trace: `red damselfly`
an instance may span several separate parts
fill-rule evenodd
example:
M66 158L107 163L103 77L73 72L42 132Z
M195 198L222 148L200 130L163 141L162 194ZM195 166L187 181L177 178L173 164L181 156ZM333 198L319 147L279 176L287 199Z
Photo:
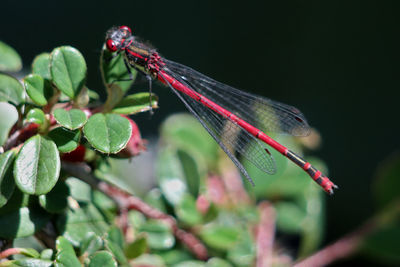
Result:
M253 183L246 170L236 157L235 152L239 153L260 169L270 174L275 173L275 163L271 154L260 142L263 142L275 149L308 173L314 181L318 183L330 195L337 186L318 170L299 156L267 135L263 131L282 132L297 136L306 136L310 130L308 123L302 113L294 107L259 96L247 93L218 82L188 67L161 57L156 50L133 36L130 28L126 26L112 27L107 33L106 40L106 47L111 52L123 53L124 61L129 72L131 67L143 74L149 79L151 88L151 81L156 80L169 87L183 102L190 111L194 115L230 158L249 181Z

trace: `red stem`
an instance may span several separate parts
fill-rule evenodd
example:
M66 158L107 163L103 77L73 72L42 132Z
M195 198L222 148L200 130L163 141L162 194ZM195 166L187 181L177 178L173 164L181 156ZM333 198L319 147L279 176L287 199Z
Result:
M22 253L21 252L20 248L10 248L5 250L1 252L0 253L0 259L3 259L8 257L12 255L18 254Z

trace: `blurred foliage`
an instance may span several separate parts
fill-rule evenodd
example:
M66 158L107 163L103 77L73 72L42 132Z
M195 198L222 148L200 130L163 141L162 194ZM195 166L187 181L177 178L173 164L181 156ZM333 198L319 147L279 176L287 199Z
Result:
M271 220L272 229L267 241L272 243L271 254L274 264L283 265L316 252L323 239L325 228L324 222L325 214L324 193L304 172L275 151L271 151L279 171L272 176L266 174L244 159L243 163L256 184L255 188L243 179L235 166L196 120L187 114L177 114L169 117L161 127L156 161L156 179L154 188L143 197L143 201L162 212L175 218L178 227L193 234L207 247L209 259L201 261L177 238L175 230L165 221L147 217L138 210L121 211L110 195L105 195L82 177L74 177L60 166L65 162L86 163L97 178L129 192L133 191L111 165L130 146L144 147L133 121L122 115L130 115L149 110L149 93L126 94L133 81L113 81L129 77L121 56L112 58L104 48L101 57L101 70L108 97L103 106L92 106L99 100L96 94L85 86L87 68L84 58L74 47L62 46L36 57L32 65L32 74L27 75L22 82L7 74L0 74L0 117L1 126L0 139L4 151L0 156L0 237L7 246L17 248L18 252L7 260L0 262L0 266L144 266L253 266L257 260L258 236L261 228L262 206L267 200L276 214ZM399 194L400 158L398 154L379 167L373 190L377 209L373 222L374 230L363 238L358 251L372 258L395 264L400 264ZM8 55L0 57L0 71L16 71L21 68L19 54L0 41L0 50ZM288 136L273 136L281 143L303 155L304 145L298 139ZM327 174L326 165L319 158L306 157L317 167ZM151 106L157 108L157 96L151 95ZM125 227L121 227L121 220L125 220ZM132 142L133 135L137 142ZM20 139L15 140L17 133Z

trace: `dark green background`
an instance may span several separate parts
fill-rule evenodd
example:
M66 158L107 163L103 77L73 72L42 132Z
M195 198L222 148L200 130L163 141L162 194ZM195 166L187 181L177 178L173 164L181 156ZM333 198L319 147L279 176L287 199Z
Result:
M304 112L311 125L319 130L323 138L323 146L317 153L329 165L331 178L341 187L336 195L327 199L327 230L326 243L331 242L358 226L373 213L374 209L371 195L374 173L379 163L399 149L399 53L399 1L107 1L6 1L2 0L0 15L0 39L14 47L22 56L27 71L35 55L61 45L71 45L83 52L88 64L88 85L91 89L99 91L103 89L98 68L98 58L106 30L111 26L123 24L131 26L133 33L151 41L165 57L192 67L222 82L296 106ZM156 135L160 122L174 111L184 110L184 106L165 88L157 88L161 107L149 121L148 115L141 115L138 121L145 137ZM138 87L143 91L148 90L145 83Z

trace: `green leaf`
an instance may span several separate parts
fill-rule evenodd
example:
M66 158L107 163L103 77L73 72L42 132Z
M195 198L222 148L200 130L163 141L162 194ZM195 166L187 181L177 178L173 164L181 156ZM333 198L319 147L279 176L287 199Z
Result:
M190 226L193 226L202 222L202 216L199 212L196 207L196 202L193 196L186 194L181 200L177 206L175 206L175 212L179 220L185 223Z
M45 138L39 135L35 135L27 140L21 149L15 161L14 168L14 174L17 185L22 192L29 194L41 195L49 192L57 182L60 171L60 159L56 144L52 141Z
M157 253L157 254L161 256L165 262L166 265L169 266L175 266L175 264L192 259L192 256L186 250L178 249L172 249L165 251L161 251Z
M23 248L24 250L23 254L27 255L30 254L30 257L34 257L37 258L41 255L37 252L45 249L44 245L36 237L32 236L26 236L28 237L17 238L13 240L12 245L15 248ZM16 259L21 258L17 256L13 258Z
M201 168L201 163L198 162L192 155L188 153L184 150L179 149L176 151L179 159L180 160L186 183L189 192L193 197L197 197L199 192L200 181L202 177L206 176L205 168Z
M207 261L206 267L232 267L232 265L227 261L223 259L214 257Z
M147 223L145 216L141 213L137 211L133 210L130 210L128 214L128 218L130 225L132 225L133 228L137 229L141 227L143 225Z
M49 99L52 97L53 93L53 89L48 81L44 80L40 75L34 74L30 74L24 78L24 85L27 93L34 103L40 106L44 106L47 105Z
M101 99L100 98L99 94L95 91L88 89L88 94L90 99L95 100Z
M164 267L166 266L162 259L159 255L151 254L143 254L137 258L133 259L135 260L130 261L131 266L145 266L160 267Z
M47 211L51 213L60 213L64 211L65 211L68 206L68 201L67 199L69 195L70 195L68 186L63 182L58 182L50 192L45 195L40 195L39 198L39 202L42 207Z
M72 198L80 202L91 202L92 191L89 185L81 180L78 179L73 177L69 177L66 181L67 186L69 187L69 191Z
M0 216L13 212L17 211L22 207L27 207L30 201L31 197L30 195L22 193L17 187L16 187L10 198L4 206L0 208Z
M153 188L145 195L144 200L146 203L159 210L163 212L166 212L166 207L165 202L162 195L160 190L157 188Z
M14 161L15 155L13 151L8 151L0 155L0 207L4 206L11 197L12 193L14 192L15 184L13 174L12 165Z
M76 49L72 47L68 46L63 46L53 50L51 56L51 65L50 69L53 83L56 85L59 90L72 99L77 96L84 85L86 76L87 69L85 60L80 52Z
M113 221L117 215L118 211L118 209L116 203L107 195L99 191L94 191L92 195L92 200L93 204L97 206L104 215L109 221Z
M138 93L126 96L126 97L113 108L112 112L120 114L125 114L127 115L134 114L150 110L150 106L149 102L150 98L150 94L142 92L143 93ZM154 94L152 94L152 98L151 105L152 108L158 108L158 97Z
M76 149L78 147L81 135L81 132L78 130L70 130L66 128L62 127L58 127L51 130L48 134L48 136L54 141L57 146L58 150L63 153L67 153L72 151Z
M22 267L32 267L30 266L39 267L49 267L53 266L53 261L46 260L40 259L28 258L25 258L16 260L11 261L7 261L11 264L9 265L5 265L3 266Z
M35 57L33 62L32 65L32 70L33 74L35 74L39 75L43 78L49 80L51 80L50 65L50 54L48 53L42 53Z
M26 116L26 121L30 123L35 123L41 125L46 121L45 115L43 111L42 110L37 108L34 108L30 110Z
M39 258L40 256L39 251L38 253L35 249L31 248L20 248L20 254L21 254L28 257L35 258Z
M102 180L103 180L116 186L131 194L135 194L134 187L131 186L129 182L124 179L121 179L121 174L123 177L123 171L120 164L116 164L116 163L121 160L109 158L107 158L98 162L97 168L94 170L95 176Z
M375 232L367 237L365 241L362 243L361 250L363 253L369 257L374 258L380 262L385 262L391 266L399 265L400 261L400 228L398 224L379 230Z
M379 208L383 208L400 199L398 191L400 184L400 154L395 155L385 161L384 161L378 169L373 188L374 198L376 203Z
M67 110L59 108L60 109L55 109L53 112L54 117L59 124L68 129L73 130L77 129L83 126L87 121L87 117L85 113L81 110L79 109L75 109Z
M10 131L14 124L17 122L18 118L18 112L16 108L12 105L8 103L4 102L0 102L0 145L3 145L6 141L8 137Z
M303 197L299 202L301 208L306 212L306 216L303 221L301 233L301 241L299 250L298 255L299 258L306 257L312 253L319 247L321 243L324 238L325 226L325 194L319 187L315 186L311 183L309 188L304 192Z
M23 207L19 209L6 214L0 215L0 237L13 239L14 238L30 236L42 228L50 219L50 214L46 213L41 209Z
M74 267L81 266L81 264L78 259L72 246L69 241L65 238L61 236L57 238L56 244L57 252L55 260L56 261L55 266L58 267Z
M75 246L80 246L82 241L85 240L86 236L88 232L93 232L100 236L104 234L107 230L109 228L108 224L104 219L104 218L97 208L93 205L88 203L80 202L78 207L73 206L68 209L65 213L59 216L57 223L57 227L60 232Z
M44 260L51 260L53 256L53 250L51 249L45 249L41 251L40 258Z
M153 249L164 250L165 250L169 249L173 247L175 243L175 239L173 235L169 226L162 222L158 221L148 221L147 223L140 226L139 229L140 232L145 232L147 235L147 239L149 247Z
M203 241L209 246L216 249L228 251L239 239L239 229L235 227L231 227L227 226L213 224L203 228L200 232L200 235Z
M227 259L229 260L237 266L250 266L254 263L256 255L256 250L255 246L256 246L255 242L252 237L253 233L249 233L249 231L242 231L240 235L240 237L237 243L232 246L229 250L227 255Z
M206 267L206 264L204 262L197 260L186 260L188 261L184 261L179 263L173 266L176 267Z
M96 149L103 153L116 153L123 149L127 144L131 136L132 127L128 119L116 114L103 114L99 113L90 117L83 129L85 136L91 145Z
M126 258L123 250L124 246L124 240L123 235L120 229L116 227L111 227L108 232L105 244L105 246L115 257L118 261L119 263L123 264L127 264L127 258Z
M81 255L85 254L90 255L103 248L103 239L99 236L92 232L88 232L84 239L82 240L80 250Z
M75 96L74 102L74 106L78 108L83 108L87 106L90 100L89 93L89 89L85 86L84 86L76 97Z
M117 85L121 88L123 92L127 92L133 83L136 77L137 73L134 69L131 69L133 80L129 80L130 76L123 60L122 53L114 57L104 46L101 56L101 62L103 82L108 85L113 83Z
M0 42L0 71L9 72L16 72L22 69L22 63L21 59L19 55L13 48L1 41Z
M108 232L108 236L107 239L111 241L117 245L122 249L124 246L124 238L122 233L120 229L114 226L115 227L111 227Z
M0 74L0 101L7 102L9 102L15 105L19 105L20 103L24 101L24 89L22 85L18 80L11 76L3 74Z
M156 167L157 177L158 181L161 191L166 199L170 204L175 205L179 203L186 193L188 193L188 189L185 180L183 169L180 162L175 150L166 148L159 151L157 159L157 163Z
M107 251L99 251L94 254L92 258L91 256L89 267L95 267L99 266L110 267L114 267L118 266L117 263L113 257L113 255Z
M132 259L137 257L141 255L146 252L148 247L147 243L147 239L143 236L140 236L133 242L127 245L124 251L126 256L128 259Z

